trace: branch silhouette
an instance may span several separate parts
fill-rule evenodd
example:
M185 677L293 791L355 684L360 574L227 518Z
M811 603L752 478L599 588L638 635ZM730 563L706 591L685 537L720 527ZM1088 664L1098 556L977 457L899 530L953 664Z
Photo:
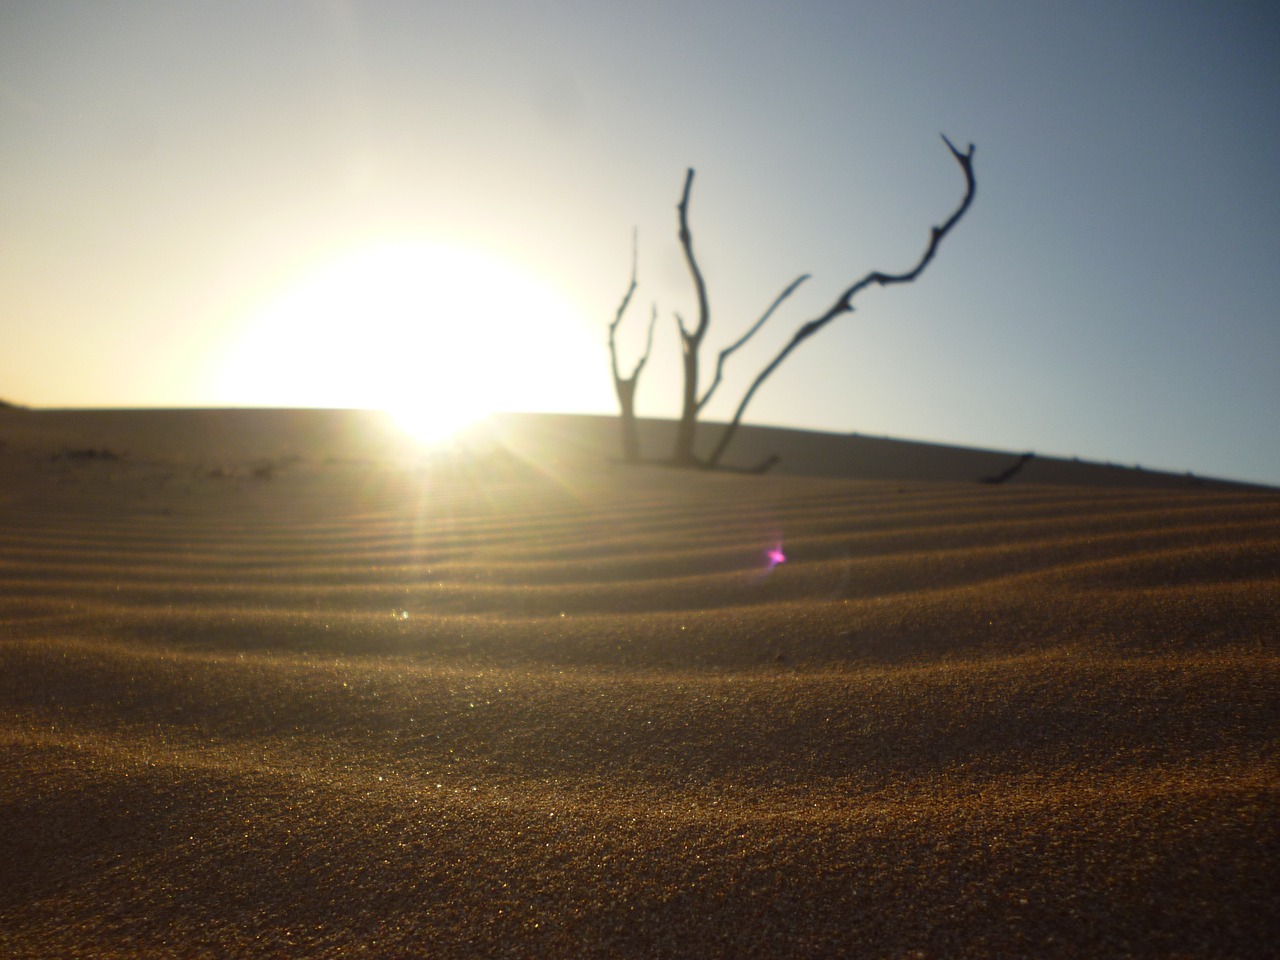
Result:
M760 387L795 349L837 317L854 310L852 302L861 291L872 285L886 286L913 282L931 262L941 242L970 207L976 192L976 184L973 168L974 145L970 144L965 152L959 151L944 134L942 139L961 168L966 182L965 194L959 206L943 224L932 228L929 241L921 257L910 270L895 275L873 270L844 291L826 312L801 326L778 354L757 376L745 393L731 421L725 428L717 445L705 465L710 468L716 467L736 432L746 409Z
M624 457L629 462L638 462L640 458L639 437L635 416L634 401L639 378L650 356L658 308L653 304L647 335L645 350L628 378L621 375L618 363L616 336L630 302L637 288L637 265L638 231L633 230L633 254L630 284L609 327L608 343L614 384L620 407L623 438Z
M708 402L722 380L723 368L728 357L734 352L747 343L752 336L761 329L778 307L804 282L810 278L810 274L803 274L795 279L790 285L783 290L759 319L740 339L721 351L718 357L713 381L697 404L699 413Z
M680 336L684 377L681 416L678 424L673 459L677 464L694 466L698 464L694 449L699 404L698 395L699 353L710 322L710 314L705 282L694 253L692 236L688 223L689 200L695 173L694 168L688 168L681 199L678 205L679 238L694 285L698 304L698 318L696 326L691 330L687 328L682 317L677 313L676 320Z
M800 326L785 345L757 375L746 390L730 422L726 424L711 455L703 461L695 452L698 418L723 382L726 365L731 356L751 340L810 274L801 274L786 287L742 336L719 352L710 384L699 397L700 352L710 324L710 310L705 279L695 254L689 214L695 170L688 167L677 209L679 242L694 286L698 310L696 322L690 325L678 311L673 314L681 347L683 371L682 404L670 463L677 466L716 469L736 433L748 406L758 390L796 348L841 315L854 311L853 301L860 292L871 285L885 286L910 283L918 278L933 259L941 243L971 206L977 189L973 167L974 145L961 152L944 134L941 138L961 169L966 183L962 201L942 224L932 227L924 252L910 269L902 273L870 272L845 290L824 313ZM654 304L644 353L630 377L623 377L618 367L616 334L637 287L636 235L634 231L631 281L609 329L609 344L614 381L622 411L624 451L629 462L640 459L634 411L635 385L650 355L658 308ZM753 469L762 473L778 461L775 455Z

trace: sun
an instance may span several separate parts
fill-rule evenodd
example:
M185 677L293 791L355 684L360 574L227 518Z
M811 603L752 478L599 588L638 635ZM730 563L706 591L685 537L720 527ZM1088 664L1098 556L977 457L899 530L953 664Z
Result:
M242 333L228 349L215 389L232 404L259 406L385 409L402 429L424 443L439 443L494 411L573 409L565 388L575 378L556 371L593 369L600 365L598 335L569 297L535 273L484 251L460 245L416 241L375 244L352 250L319 264L249 311L242 322Z

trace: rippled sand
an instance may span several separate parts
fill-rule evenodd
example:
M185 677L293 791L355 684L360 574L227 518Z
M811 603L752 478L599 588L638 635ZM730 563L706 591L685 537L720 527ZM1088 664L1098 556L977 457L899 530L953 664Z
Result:
M1280 937L1275 881L1280 849L1280 496L1270 493L699 475L656 468L552 467L492 456L422 467L310 460L212 470L191 461L32 456L10 447L0 467L0 956L34 956L781 956L1271 956Z

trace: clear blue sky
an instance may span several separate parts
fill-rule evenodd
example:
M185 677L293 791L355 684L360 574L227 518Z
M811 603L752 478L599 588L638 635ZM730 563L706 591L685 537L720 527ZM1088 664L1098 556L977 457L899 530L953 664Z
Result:
M960 197L963 180L938 135L977 145L978 200L916 285L874 292L790 359L754 400L748 421L1057 454L1280 484L1280 9L1273 3L788 2L776 3L67 2L12 1L0 7L0 398L41 406L335 405L421 404L612 412L604 332L628 280L632 225L640 234L640 291L623 339L634 357L651 300L662 311L654 358L637 396L641 415L675 415L678 391L673 310L693 313L693 295L676 240L675 206L687 165L698 168L691 218L712 301L711 348L730 342L797 273L814 277L736 361L709 417L726 417L751 375L793 330L870 269L905 270Z

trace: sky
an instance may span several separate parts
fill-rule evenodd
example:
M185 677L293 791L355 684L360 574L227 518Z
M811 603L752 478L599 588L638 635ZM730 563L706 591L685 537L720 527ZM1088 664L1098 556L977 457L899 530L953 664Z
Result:
M712 308L705 370L796 275L811 277L733 361L704 418L728 419L750 380L795 331L869 271L906 271L963 195L963 176L939 136L975 146L976 201L915 284L866 291L847 314L799 348L755 395L747 422L1057 455L1280 484L1280 8L1272 3L1106 2L646 2L144 2L2 0L0 17L0 399L38 407L385 406L440 426L494 409L614 413L606 331L630 279L632 230L638 231L638 292L619 335L624 367L638 358L652 305L659 316L653 354L637 389L640 416L677 416L681 386L674 311L693 318L697 304L677 238L676 206L688 167L696 168L689 217Z

